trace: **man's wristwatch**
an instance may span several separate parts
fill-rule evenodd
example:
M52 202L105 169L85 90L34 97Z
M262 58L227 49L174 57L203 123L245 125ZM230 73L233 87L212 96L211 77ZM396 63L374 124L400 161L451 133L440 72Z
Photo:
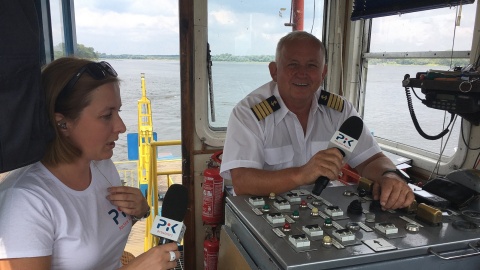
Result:
M382 176L384 176L389 173L393 173L399 176L399 177L407 182L410 182L410 178L406 173L401 170L397 169L389 169L391 170L387 170L382 173Z
M135 216L132 215L132 219L135 221L139 221L144 219L148 217L149 217L150 213L150 208L149 206L148 210L145 215L139 218Z

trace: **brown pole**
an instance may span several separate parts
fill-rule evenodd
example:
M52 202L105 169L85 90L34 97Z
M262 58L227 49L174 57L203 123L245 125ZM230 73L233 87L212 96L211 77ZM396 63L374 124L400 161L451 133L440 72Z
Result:
M185 217L184 222L187 228L184 237L184 269L197 269L196 256L204 256L196 253L195 213L195 204L194 161L193 151L194 149L195 114L194 87L195 82L194 69L194 56L195 50L194 37L194 0L178 0L179 10L180 70L180 76L181 108L187 108L181 112L181 131L182 167L182 183L188 190L188 196L189 200Z
M292 20L292 31L303 31L304 29L304 0L293 0L292 3L292 15L293 13Z

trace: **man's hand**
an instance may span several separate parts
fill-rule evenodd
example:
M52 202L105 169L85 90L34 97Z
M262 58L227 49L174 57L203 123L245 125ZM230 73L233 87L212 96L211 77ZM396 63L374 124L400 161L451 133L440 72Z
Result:
M305 182L298 183L298 185L305 185L312 184L321 176L327 177L327 178L332 180L337 179L343 165L343 157L339 150L335 148L331 148L317 152L305 165L300 168L302 171L302 175L301 180Z
M374 200L379 200L383 210L403 208L410 206L414 199L414 195L411 189L404 180L399 177L399 176L392 173L389 173L384 175L380 181L376 181L373 186L373 192L372 190Z
M335 148L331 148L317 152L305 165L298 167L292 167L279 170L266 170L250 168L236 168L231 170L232 181L236 195L243 195L248 194L250 195L265 196L271 193L280 194L297 188L300 186L313 184L319 176L324 176L330 179L337 179L342 166L342 156L339 150Z

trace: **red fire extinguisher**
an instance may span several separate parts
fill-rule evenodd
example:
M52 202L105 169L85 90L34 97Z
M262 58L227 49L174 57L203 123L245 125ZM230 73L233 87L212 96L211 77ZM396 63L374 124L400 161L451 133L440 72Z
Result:
M223 204L224 190L224 184L223 179L220 175L220 166L221 160L218 156L222 155L223 151L218 151L213 154L206 168L203 173L204 177L203 190L203 204L202 219L205 224L210 225L215 225L221 223L223 220L224 202Z
M215 232L211 237L207 237L204 242L204 270L217 270L217 266L219 249L219 243L218 239L215 235ZM215 231L215 229L212 230Z

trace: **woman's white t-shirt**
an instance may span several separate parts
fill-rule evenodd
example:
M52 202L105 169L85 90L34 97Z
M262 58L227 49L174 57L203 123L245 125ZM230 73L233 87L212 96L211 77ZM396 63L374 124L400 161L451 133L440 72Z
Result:
M0 259L29 257L52 256L52 269L117 269L121 266L120 258L125 247L132 225L131 217L120 211L106 199L108 187L122 185L116 168L111 160L104 160L91 162L92 180L90 186L82 191L76 191L69 188L58 179L40 162L18 169L10 173L0 185Z

